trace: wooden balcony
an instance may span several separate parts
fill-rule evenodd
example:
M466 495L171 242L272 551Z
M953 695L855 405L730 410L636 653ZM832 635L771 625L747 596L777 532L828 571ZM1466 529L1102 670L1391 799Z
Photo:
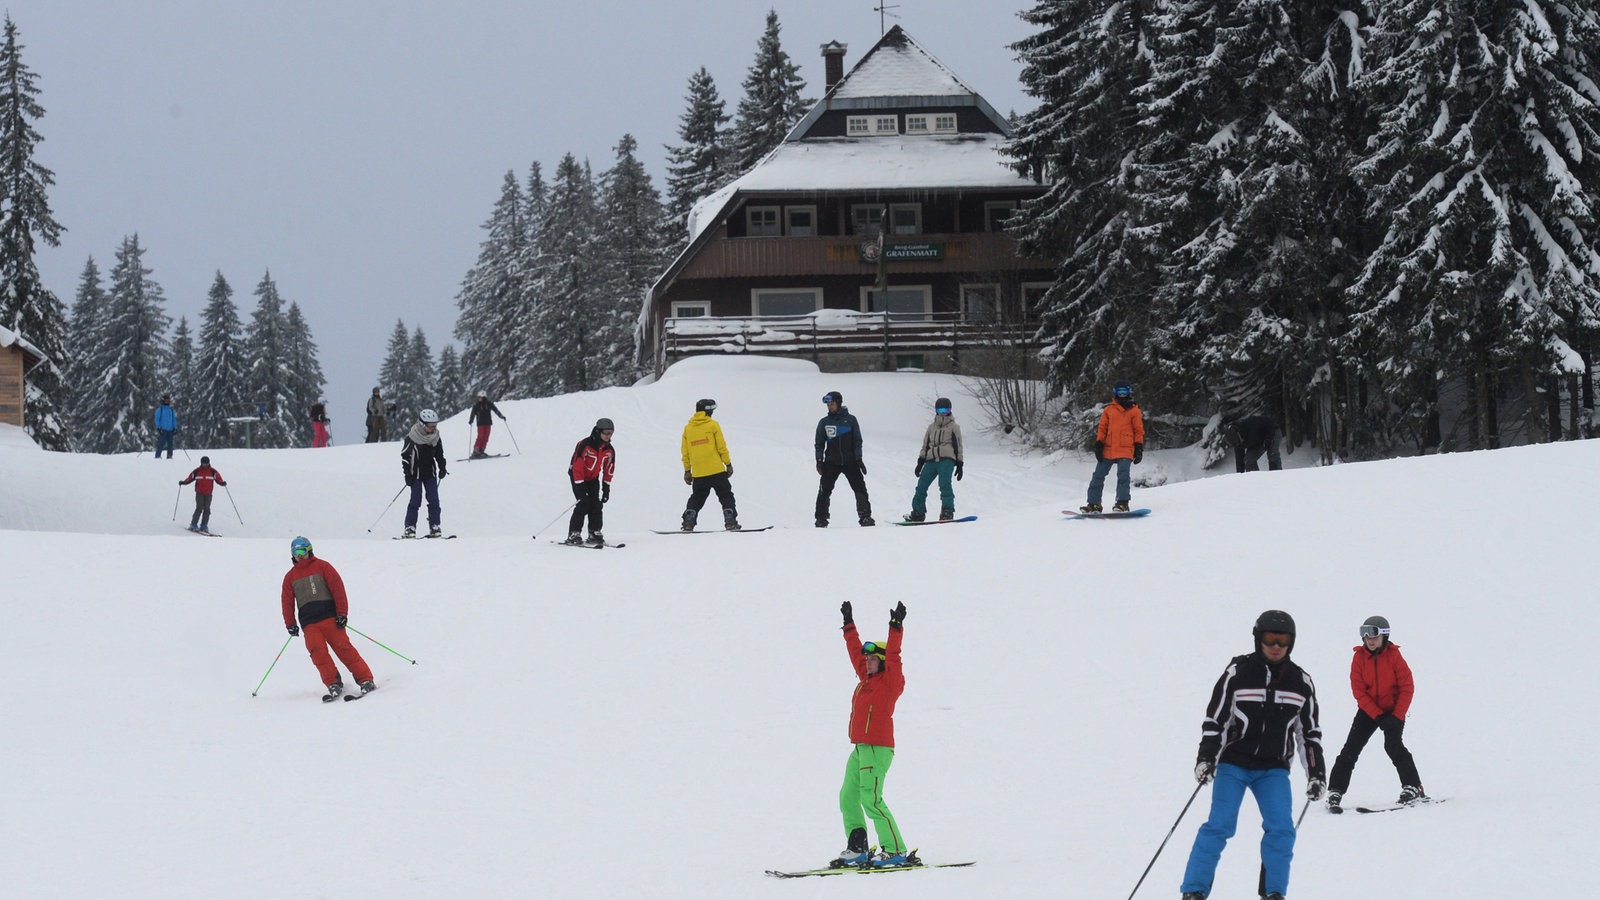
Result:
M960 352L1000 348L1036 349L1034 335L1038 324L964 321L956 314L928 314L862 313L826 309L815 315L787 317L717 317L671 318L665 320L657 359L659 367L692 355L749 353L808 358L816 361L825 355L882 355L885 370L894 368L888 364L894 355L939 351Z
M875 270L874 264L862 261L860 248L870 238L829 236L825 237L754 237L717 239L707 244L679 275L678 279L871 275ZM1014 271L1020 269L1049 269L1048 264L1017 257L1014 239L1003 233L974 233L905 235L892 237L888 243L935 244L942 246L942 259L890 260L890 271L896 274L926 272L942 273Z

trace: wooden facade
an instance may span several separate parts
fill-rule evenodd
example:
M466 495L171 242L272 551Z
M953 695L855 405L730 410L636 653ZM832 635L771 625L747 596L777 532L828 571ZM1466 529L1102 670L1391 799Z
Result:
M0 327L0 423L23 427L25 419L25 393L27 372L42 360L37 350L10 330Z

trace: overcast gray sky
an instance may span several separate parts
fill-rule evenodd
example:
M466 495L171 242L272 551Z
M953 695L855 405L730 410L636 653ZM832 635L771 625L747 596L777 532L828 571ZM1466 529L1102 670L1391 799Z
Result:
M658 189L664 189L664 144L675 143L690 74L705 65L733 114L769 8L778 12L784 49L800 65L811 97L822 95L821 43L848 43L847 70L881 35L875 0L700 0L690 3L649 0L459 0L453 4L407 0L152 0L141 4L101 0L5 0L43 94L38 161L55 172L52 209L67 231L59 248L41 248L39 266L50 287L70 307L78 276L89 255L108 273L122 237L137 232L173 319L186 315L195 330L216 270L228 279L247 322L256 284L269 269L285 300L299 302L318 341L338 444L360 440L362 412L396 319L423 328L435 353L453 339L456 287L477 254L481 231L508 168L522 178L536 159L550 172L567 151L605 170L621 135L632 133ZM900 0L892 18L1004 114L1032 108L1017 79L1020 67L1008 45L1030 33L1016 13L1032 5L1021 0Z

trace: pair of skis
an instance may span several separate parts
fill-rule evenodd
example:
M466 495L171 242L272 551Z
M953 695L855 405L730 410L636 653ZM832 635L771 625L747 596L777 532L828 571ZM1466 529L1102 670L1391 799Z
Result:
M858 874L876 874L912 871L924 869L967 867L975 866L975 861L952 863L924 863L919 860L911 864L895 866L835 866L810 870L793 871L765 870L766 875L779 878L792 878Z

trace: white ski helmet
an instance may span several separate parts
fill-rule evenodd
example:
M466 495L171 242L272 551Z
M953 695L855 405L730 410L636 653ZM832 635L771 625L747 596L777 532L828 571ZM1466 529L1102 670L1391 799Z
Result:
M437 413L432 408L420 410L419 419L423 424L437 424L439 420Z

